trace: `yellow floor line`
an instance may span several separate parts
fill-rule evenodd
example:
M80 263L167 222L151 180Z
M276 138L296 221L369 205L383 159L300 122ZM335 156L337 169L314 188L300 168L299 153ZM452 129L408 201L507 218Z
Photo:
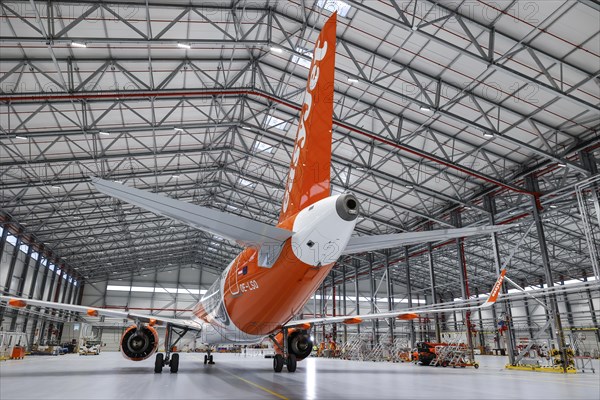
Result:
M244 382L257 388L273 395L283 400L289 400L288 398L278 393L264 387L246 379L224 370L225 372L234 377Z

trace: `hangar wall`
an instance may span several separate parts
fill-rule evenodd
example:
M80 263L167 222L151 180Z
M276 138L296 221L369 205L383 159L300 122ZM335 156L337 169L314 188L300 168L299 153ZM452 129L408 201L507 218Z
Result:
M32 299L56 301L73 304L77 303L81 292L81 285L75 277L70 275L66 266L58 262L50 251L34 241L31 236L24 236L11 230L12 226L5 224L0 228L0 283L3 294L15 295ZM4 331L25 333L28 347L37 343L41 344L58 340L63 322L72 318L72 314L65 312L41 311L34 307L24 312L0 307L0 329Z

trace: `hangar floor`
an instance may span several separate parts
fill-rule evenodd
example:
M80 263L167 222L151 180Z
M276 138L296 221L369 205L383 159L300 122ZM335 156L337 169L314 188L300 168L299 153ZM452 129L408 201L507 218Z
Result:
M117 353L105 353L98 356L29 357L24 360L0 362L0 399L190 399L194 398L221 399L305 398L332 399L336 398L351 399L434 399L600 399L599 375L590 373L571 375L548 374L503 370L504 359L497 357L481 357L479 370L423 367L406 364L374 363L311 358L300 364L296 373L274 373L271 368L271 360L258 357L246 358L231 354L215 354L216 365L203 365L203 354L181 354L179 374L175 375L169 373L153 374L153 359L138 363L127 362Z

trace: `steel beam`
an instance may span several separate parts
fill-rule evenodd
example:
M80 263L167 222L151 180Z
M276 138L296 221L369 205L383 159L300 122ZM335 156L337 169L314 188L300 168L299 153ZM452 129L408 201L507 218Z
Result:
M549 288L554 286L554 281L552 275L552 271L547 247L542 219L540 215L539 205L536 198L532 196L531 200L532 210L532 214L536 227L546 279L546 284ZM561 355L562 367L565 374L567 371L567 362L568 358L566 352L567 350L556 295L551 294L548 296L549 304L549 309L553 320L554 330L556 331L558 341L557 346ZM526 179L526 185L533 193L539 193L539 187L536 179L530 174Z

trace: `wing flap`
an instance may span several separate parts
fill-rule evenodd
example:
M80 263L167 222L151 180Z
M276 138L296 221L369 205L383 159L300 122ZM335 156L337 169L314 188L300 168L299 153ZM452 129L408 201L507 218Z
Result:
M126 202L145 209L159 215L178 220L195 228L220 236L244 246L259 246L263 244L279 245L292 236L293 232L240 216L227 213L217 210L192 204L149 192L133 188L97 178L92 178L92 182L98 191Z
M408 232L392 234L352 237L349 242L343 254L351 254L384 249L398 247L413 244L428 242L440 241L469 236L489 234L506 230L514 225L495 225L493 226L470 227L464 228L448 229L414 232Z

